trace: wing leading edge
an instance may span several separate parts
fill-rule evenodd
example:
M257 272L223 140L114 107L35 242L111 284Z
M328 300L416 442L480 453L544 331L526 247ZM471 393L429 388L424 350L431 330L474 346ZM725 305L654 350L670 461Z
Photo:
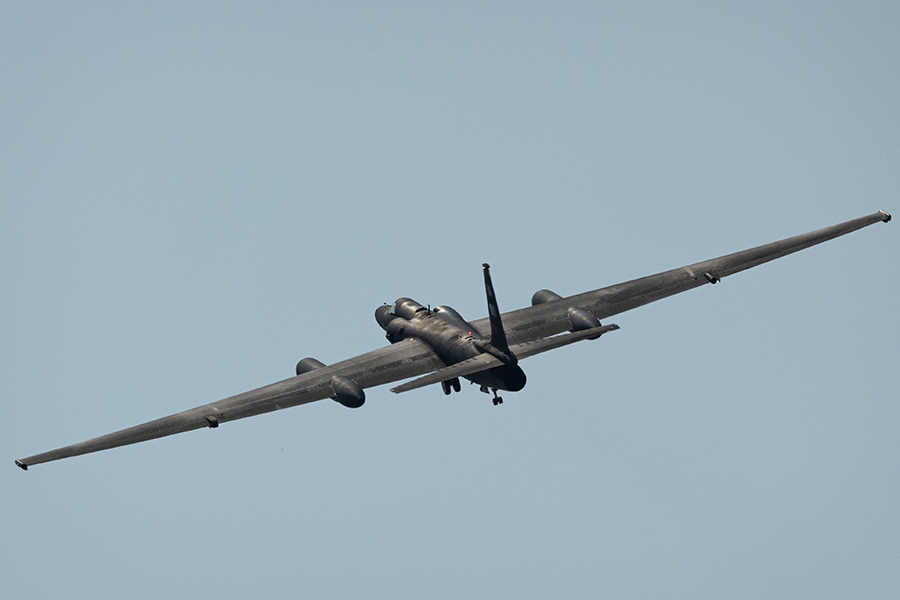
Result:
M23 470L32 465L145 441L205 427L217 427L219 423L243 418L328 398L334 395L331 385L332 376L338 375L354 380L363 388L428 374L446 376L449 370L430 348L414 339L408 339L344 361L228 398L89 440L14 461ZM522 358L583 339L599 332L583 331L558 336L572 327L567 312L569 308L583 308L603 319L709 283L716 283L722 278L852 232L878 222L889 222L892 216L882 210L870 215L790 238L649 276L505 313L501 316L508 343ZM443 379L429 376L398 387L395 391L404 391ZM471 323L481 334L491 332L490 319L486 318ZM467 365L456 368L467 371Z

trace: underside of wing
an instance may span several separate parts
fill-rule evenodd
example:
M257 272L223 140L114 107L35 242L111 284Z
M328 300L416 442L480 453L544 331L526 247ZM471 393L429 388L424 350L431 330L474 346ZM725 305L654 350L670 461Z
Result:
M23 469L41 463L136 443L206 427L217 427L220 423L252 416L332 397L335 393L332 387L332 378L337 375L354 381L364 388L424 374L444 366L429 348L415 340L407 340L383 348L244 393L89 440L14 461Z

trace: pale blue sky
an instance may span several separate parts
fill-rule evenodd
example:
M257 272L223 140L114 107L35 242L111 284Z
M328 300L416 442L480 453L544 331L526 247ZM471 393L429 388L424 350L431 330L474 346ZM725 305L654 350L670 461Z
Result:
M621 331L523 362L529 385L497 408L473 386L447 398L435 387L396 396L373 388L356 412L326 401L191 433L19 471L12 459L83 440L283 379L305 355L331 363L386 344L373 310L403 294L430 305L449 304L472 320L486 315L480 264L490 262L501 310L523 307L540 287L568 295L765 243L884 209L900 214L900 4L858 2L724 3L469 3L437 8L416 3L6 3L0 10L0 307L2 311L0 457L0 596L7 598L424 598L893 598L900 587L900 404L895 377L900 355L900 224L880 225L613 319Z

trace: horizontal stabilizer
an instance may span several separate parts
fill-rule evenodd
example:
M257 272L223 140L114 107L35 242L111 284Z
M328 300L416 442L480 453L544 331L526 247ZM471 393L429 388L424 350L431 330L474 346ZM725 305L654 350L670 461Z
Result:
M490 354L485 353L441 369L430 374L390 389L395 393L400 393L423 387L431 384L449 380L493 368L505 364L497 358Z
M400 393L423 387L428 385L461 377L503 365L499 359L490 354L485 353L449 366L391 389L395 393ZM521 359L586 339L592 338L620 328L616 324L611 324L533 341L522 343L510 349L517 358Z
M565 334L558 335L530 342L521 343L513 347L512 350L519 359L523 359L532 356L586 339L591 339L611 331L618 330L619 326L615 324L611 324L605 326L595 327Z

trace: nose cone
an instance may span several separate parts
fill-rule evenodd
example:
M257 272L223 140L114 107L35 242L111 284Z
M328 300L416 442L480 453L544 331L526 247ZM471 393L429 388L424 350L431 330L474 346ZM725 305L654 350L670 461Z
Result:
M392 320L396 318L395 316L390 314L390 307L387 305L382 305L376 309L375 314L375 318L378 323L383 329L387 330L388 325Z

